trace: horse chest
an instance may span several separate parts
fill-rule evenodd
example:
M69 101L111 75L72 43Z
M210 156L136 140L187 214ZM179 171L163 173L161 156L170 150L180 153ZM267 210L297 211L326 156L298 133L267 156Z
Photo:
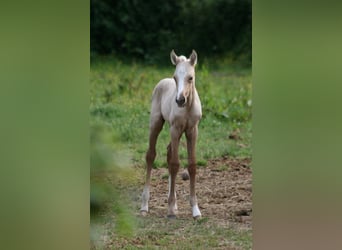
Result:
M197 125L201 117L201 115L199 114L195 114L195 113L184 110L176 115L174 115L172 120L170 120L170 125L173 126L177 127L182 130L193 127Z

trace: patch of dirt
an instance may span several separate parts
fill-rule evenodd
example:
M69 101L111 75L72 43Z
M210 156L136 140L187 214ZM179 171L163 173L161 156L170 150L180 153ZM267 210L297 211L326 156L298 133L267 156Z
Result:
M209 161L206 167L201 167L197 168L196 183L196 192L199 206L203 217L207 217L221 224L237 223L248 228L251 227L252 219L252 172L250 167L251 159L238 159L227 157L215 159ZM152 169L151 192L149 206L149 216L165 217L167 213L168 179L167 176L169 170L163 169ZM182 180L183 169L180 169L176 182L176 188L178 211L177 218L192 218L191 209L189 203L189 180Z

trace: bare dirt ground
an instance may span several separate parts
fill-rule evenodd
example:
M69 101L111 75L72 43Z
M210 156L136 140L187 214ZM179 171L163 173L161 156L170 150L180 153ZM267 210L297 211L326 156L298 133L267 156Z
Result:
M251 159L222 158L209 160L207 166L198 168L196 178L196 190L198 202L203 217L196 224L192 218L189 200L189 180L182 180L182 169L177 177L176 185L178 212L176 220L166 219L167 211L168 181L168 171L166 168L152 169L151 191L148 216L142 217L139 212L141 197L141 185L137 191L137 186L132 186L132 192L138 225L137 230L132 238L119 237L113 230L113 222L107 222L96 245L92 245L91 249L217 249L232 249L236 250L251 249L252 211L252 182Z
M212 220L217 220L217 223L224 223L231 222L239 224L240 226L250 228L252 221L252 172L250 167L251 159L237 159L225 157L223 158L210 160L205 168L197 168L197 173L196 192L199 206L203 217L208 217ZM149 216L165 217L167 212L168 178L167 180L168 169L153 169L151 186L151 193L149 205ZM177 218L191 218L191 211L189 203L189 180L184 181L181 177L182 170L181 169L176 181L176 187L178 211Z

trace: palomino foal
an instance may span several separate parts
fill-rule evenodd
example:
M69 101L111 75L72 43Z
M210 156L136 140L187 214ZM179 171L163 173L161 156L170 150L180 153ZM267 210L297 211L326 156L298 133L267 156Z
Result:
M170 125L170 129L171 141L167 148L167 159L169 174L168 216L170 218L175 218L177 209L175 186L176 176L180 166L178 154L179 142L182 135L184 132L187 140L188 164L188 171L190 178L190 204L192 208L192 214L195 219L201 217L201 213L198 206L195 191L196 160L195 155L195 148L198 131L198 124L202 115L200 99L195 86L195 66L197 62L197 53L193 50L188 60L185 56L177 56L173 49L170 54L171 61L176 67L173 78L167 78L160 81L155 88L153 92L150 120L149 148L146 154L147 171L146 178L146 183L142 195L142 201L141 212L144 216L148 211L148 204L150 193L149 191L152 165L156 156L156 150L155 148L158 136L166 120Z

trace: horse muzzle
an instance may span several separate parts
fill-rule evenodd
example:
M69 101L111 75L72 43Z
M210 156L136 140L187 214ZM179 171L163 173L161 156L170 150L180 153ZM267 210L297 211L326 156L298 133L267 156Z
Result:
M186 100L184 96L182 96L178 99L179 98L176 98L176 102L178 106L179 107L184 107L186 102Z

